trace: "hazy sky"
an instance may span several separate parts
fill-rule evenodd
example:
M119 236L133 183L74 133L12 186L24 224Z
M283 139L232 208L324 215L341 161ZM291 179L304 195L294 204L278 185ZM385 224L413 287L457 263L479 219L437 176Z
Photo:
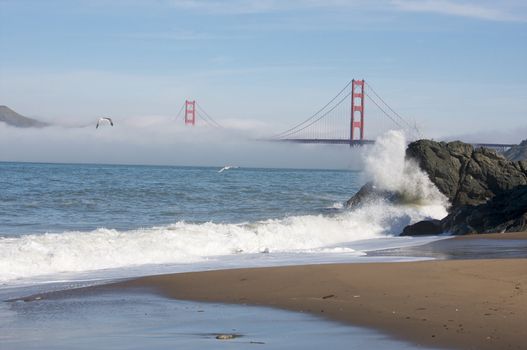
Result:
M356 162L352 153L342 147L298 146L281 146L253 143L246 140L280 131L308 117L325 103L352 78L364 78L401 114L417 123L426 137L506 142L516 142L527 137L527 7L526 1L366 0L175 0L53 1L0 0L0 102L25 115L69 125L92 124L100 116L111 115L116 121L116 127L95 134L94 128L51 128L40 132L15 130L0 125L0 160L72 161L220 165L230 161L249 166L348 167ZM186 97L196 99L212 115L230 129L219 134L171 124ZM366 137L371 138L391 127L390 122L382 119L367 105Z

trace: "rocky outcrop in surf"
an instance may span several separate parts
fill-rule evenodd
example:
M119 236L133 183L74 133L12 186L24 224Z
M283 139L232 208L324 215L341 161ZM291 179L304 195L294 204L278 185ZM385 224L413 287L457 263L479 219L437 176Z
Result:
M453 208L447 216L441 220L424 220L411 225L406 226L400 236L432 235L447 232L457 235L490 233L501 232L518 232L527 231L527 186L521 186L504 192L494 197L485 203L476 206L468 205Z
M417 223L406 227L402 235L434 234L440 227L441 231L460 235L481 233L500 232L527 231L527 161L511 161L491 150L483 148L475 149L470 145L458 141L448 143L420 140L410 144L406 152L407 158L415 160L428 175L430 179L443 194L447 196L452 205L447 216L438 222Z
M447 197L454 208L464 205L477 205L485 203L495 196L518 186L527 184L527 161L516 162L510 161L492 150L484 148L475 149L470 145L457 141L448 143L425 140L420 140L409 144L406 152L407 158L415 160L422 170L426 172L431 180L441 192Z
M491 150L482 148L475 149L470 145L458 141L447 143L428 140L419 140L407 146L405 163L410 164L417 164L437 190L448 199L451 205L446 216L440 220L432 218L405 227L401 235L437 234L443 232L450 232L454 234L463 234L497 232L527 231L527 161L511 161ZM347 203L348 207L357 207L368 201L382 199L397 204L407 204L404 193L409 189L393 187L389 189L376 186L375 180L363 186ZM419 204L419 200L414 199L410 204ZM391 174L391 169L385 169L387 174ZM415 187L421 186L416 182Z
M444 208L448 203L447 199L430 180L426 173L421 170L416 162L408 159L405 153L406 141L403 134L397 131L391 131L377 139L375 144L368 152L365 158L365 172L372 181L363 186L347 203L347 207L356 207L368 202L380 200L387 202L426 206L434 206L441 210L435 212L434 216L441 213L447 214Z
M409 236L430 235L438 235L444 232L443 226L442 225L441 220L437 220L433 219L434 220L426 220L420 221L414 224L406 226L403 230L400 236Z
M494 197L485 203L475 206L468 205L455 208L450 212L448 216L441 221L441 226L444 231L459 235L479 233L508 232L518 232L527 231L527 186L519 186L511 190L506 191Z
M356 207L366 202L366 201L383 200L397 203L402 201L402 197L398 192L386 190L378 189L372 182L368 182L368 183L361 187L361 189L352 197L346 202L346 206L350 208Z

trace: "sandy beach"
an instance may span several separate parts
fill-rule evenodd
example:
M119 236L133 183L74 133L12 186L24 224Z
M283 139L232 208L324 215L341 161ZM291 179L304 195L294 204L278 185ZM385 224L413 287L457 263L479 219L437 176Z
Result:
M144 277L111 285L112 289L147 289L171 298L187 300L267 306L315 314L333 320L378 329L398 338L411 341L421 345L465 349L525 349L525 328L527 324L527 259L477 259L393 263L337 264L225 270ZM526 239L526 234L505 235L500 239ZM488 235L484 238L495 239L501 237ZM458 240L479 238L465 237Z

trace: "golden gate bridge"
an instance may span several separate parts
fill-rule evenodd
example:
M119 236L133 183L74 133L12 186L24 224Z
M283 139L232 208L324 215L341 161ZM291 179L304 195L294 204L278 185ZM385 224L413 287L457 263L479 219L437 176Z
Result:
M374 144L374 140L365 138L365 108L367 103L389 121L392 126L402 130L412 139L423 138L417 126L394 110L364 79L360 80L352 79L340 91L321 108L306 119L285 130L266 139L268 141L314 144L337 144L353 146L360 146ZM194 100L186 100L175 119L180 118L184 114L184 125L195 126L198 116L206 125L217 128L223 128L221 124L212 117ZM485 147L503 150L516 145L514 144L482 143L471 143L476 147Z

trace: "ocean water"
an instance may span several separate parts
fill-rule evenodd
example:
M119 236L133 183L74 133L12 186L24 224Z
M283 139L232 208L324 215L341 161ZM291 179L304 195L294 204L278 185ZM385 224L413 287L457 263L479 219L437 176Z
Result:
M410 238L397 236L405 225L427 218L440 218L446 214L446 201L420 169L404 160L405 139L400 133L387 133L371 150L365 150L365 170L360 171L270 169L198 167L12 163L0 162L0 299L4 301L37 293L82 287L135 276L216 269L316 263L401 261L416 260L422 257L365 255L367 252L423 244L443 237ZM0 334L0 342L8 349L45 348L164 348L175 345L190 349L259 346L261 341L271 348L319 348L331 343L333 348L359 348L414 349L413 345L393 341L374 331L336 324L310 316L275 310L224 305L207 305L174 301L147 294L120 293L61 300L41 300L33 302L5 302L0 305L0 328L8 331ZM404 203L395 204L383 199L370 200L354 210L343 205L366 181L372 181L377 188L398 191L405 195ZM227 343L218 343L212 334L231 329L245 335ZM205 317L195 309L205 310Z
M361 186L360 173L347 171L259 169L237 168L220 172L218 167L143 166L16 163L0 163L0 233L3 237L45 233L87 232L102 228L124 231L157 226L165 226L181 222L200 224L208 222L229 224L247 222L298 215L329 213L339 208L342 202Z
M400 133L392 132L379 139L372 149L365 151L365 171L308 170L236 168L221 171L216 167L142 166L63 164L0 163L0 289L64 281L95 280L158 273L234 267L280 265L311 262L368 261L364 256L367 251L422 243L424 239L396 237L405 225L426 218L440 218L445 215L446 202L421 170L404 159L405 139ZM382 199L368 202L358 208L350 209L343 204L367 181L373 181L376 188L401 191L407 200L402 204L394 204Z
M348 171L257 169L233 169L219 173L217 168L153 167L137 166L81 165L0 163L0 280L4 285L74 279L75 273L83 278L121 276L156 272L179 271L183 266L187 270L199 267L208 268L253 264L267 265L274 260L279 264L324 257L337 259L364 255L365 249L356 249L348 243L383 237L393 245L393 238L405 225L426 215L427 208L397 208L379 202L352 212L342 205L361 185L362 173ZM406 240L400 239L397 244L407 244Z
M301 232L306 226L331 224L342 211L342 204L359 186L360 173L343 171L319 171L264 169L231 169L220 173L218 168L51 164L0 163L0 282L13 281L41 275L176 263L203 262L207 257L316 248L322 245L323 240ZM325 237L327 243L335 243L336 239Z

